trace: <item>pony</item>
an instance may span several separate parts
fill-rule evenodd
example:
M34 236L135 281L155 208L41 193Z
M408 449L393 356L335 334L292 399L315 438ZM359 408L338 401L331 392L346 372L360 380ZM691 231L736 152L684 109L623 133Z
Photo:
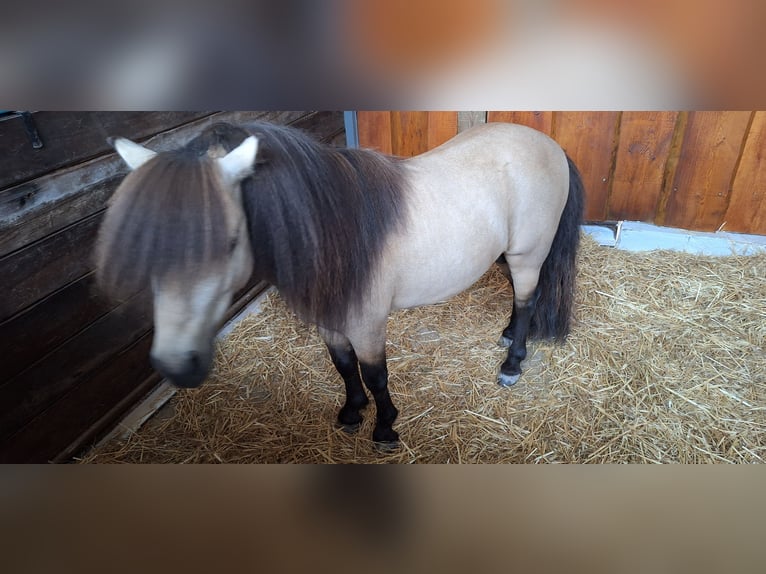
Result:
M345 386L345 400L336 420L347 431L358 430L370 391L377 410L372 440L379 446L396 446L399 434L392 428L398 413L389 393L386 357L386 323L391 311L444 301L473 285L495 262L502 268L513 290L512 313L499 342L509 348L496 380L500 385L513 386L521 375L529 338L564 340L570 331L575 285L575 265L583 213L584 189L577 167L552 138L526 126L489 122L464 131L439 147L405 160L373 151L324 145L298 129L259 121L237 125L215 123L179 150L158 153L122 137L109 140L130 169L113 195L99 231L96 248L97 282L116 297L144 289L152 297L154 329L150 360L156 370L179 387L196 387L204 381L211 367L216 332L235 293L253 276L270 282L300 319L315 325Z

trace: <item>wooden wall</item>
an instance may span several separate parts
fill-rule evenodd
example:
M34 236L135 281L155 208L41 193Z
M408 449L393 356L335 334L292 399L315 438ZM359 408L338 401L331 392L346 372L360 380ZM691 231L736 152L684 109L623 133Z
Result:
M766 234L766 112L735 111L651 112L528 112L490 111L480 114L489 121L514 122L535 127L556 139L579 166L587 187L586 218L591 221L634 220L681 228L708 231L721 229L734 232ZM458 124L476 117L475 112L366 112L358 112L359 145L403 156L410 156L432 148L458 132Z
M54 113L37 112L32 115L44 147L33 149L21 117L11 116L0 121L0 360L0 462L38 462L66 460L114 425L117 420L160 381L147 360L152 334L148 308L136 299L119 302L106 299L95 287L91 253L95 235L109 198L127 170L105 142L106 136L121 135L147 144L157 150L177 148L211 122L261 118L302 128L329 142L344 143L343 115L339 112L156 112ZM245 306L266 285L252 282L236 296L229 317Z

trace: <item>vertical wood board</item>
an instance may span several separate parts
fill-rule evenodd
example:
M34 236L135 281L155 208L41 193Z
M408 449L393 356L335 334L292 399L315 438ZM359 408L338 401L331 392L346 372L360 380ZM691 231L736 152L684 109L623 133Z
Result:
M428 128L429 130L428 112L406 112L393 112L391 118L391 137L393 154L402 157L411 157L422 153L428 150Z
M601 221L606 219L608 208L608 201L617 142L616 133L620 116L620 112L556 112L554 117L555 127L553 137L564 149L580 170L586 193L585 216L587 220Z
M756 111L754 115L735 177L732 186L730 202L725 217L725 230L730 231L746 230L750 233L766 235L766 111Z
M742 145L750 120L751 112L691 112L667 203L663 224L667 226L708 231L716 230L723 222L729 203L730 188L742 149Z
M432 149L444 143L456 135L458 130L458 116L457 112L428 112L427 149Z
M678 117L678 112L624 112L621 119L617 153L611 191L608 202L607 218L611 220L635 220L653 223L661 194L668 155Z
M357 127L360 147L374 149L386 154L393 154L391 119L391 112L385 112L361 111L357 113Z

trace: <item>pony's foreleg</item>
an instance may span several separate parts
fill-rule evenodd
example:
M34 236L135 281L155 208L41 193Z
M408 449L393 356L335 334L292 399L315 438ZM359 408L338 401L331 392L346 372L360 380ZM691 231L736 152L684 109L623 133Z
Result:
M539 294L537 284L539 273L539 269L517 268L510 264L514 294L513 308L510 323L503 332L501 342L509 347L507 357L501 366L498 376L498 383L503 386L511 386L517 382L521 374L521 363L527 356L526 343Z
M362 376L365 384L373 395L375 401L377 413L376 424L373 434L373 441L382 445L393 445L397 443L399 438L398 433L391 428L398 415L398 411L392 401L388 388L388 377L385 353L382 358L370 363L360 361Z
M325 342L334 365L343 379L346 392L346 400L337 417L339 425L348 432L354 432L358 429L362 421L361 410L370 402L364 390L359 368L359 363L355 351L346 337L334 332L319 328L319 332Z
M352 329L348 336L358 357L362 380L373 396L376 407L376 423L373 433L373 441L383 448L396 446L399 436L391 427L399 414L392 401L388 388L388 375L385 350L387 316L383 315L378 321L368 320L358 324Z

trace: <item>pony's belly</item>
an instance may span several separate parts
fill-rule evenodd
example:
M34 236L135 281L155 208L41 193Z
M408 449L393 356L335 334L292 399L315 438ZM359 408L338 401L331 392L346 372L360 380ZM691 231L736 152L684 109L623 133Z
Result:
M446 301L467 289L480 279L495 259L486 262L485 264L459 268L451 267L437 267L422 265L401 277L396 289L393 301L393 309L404 309Z

